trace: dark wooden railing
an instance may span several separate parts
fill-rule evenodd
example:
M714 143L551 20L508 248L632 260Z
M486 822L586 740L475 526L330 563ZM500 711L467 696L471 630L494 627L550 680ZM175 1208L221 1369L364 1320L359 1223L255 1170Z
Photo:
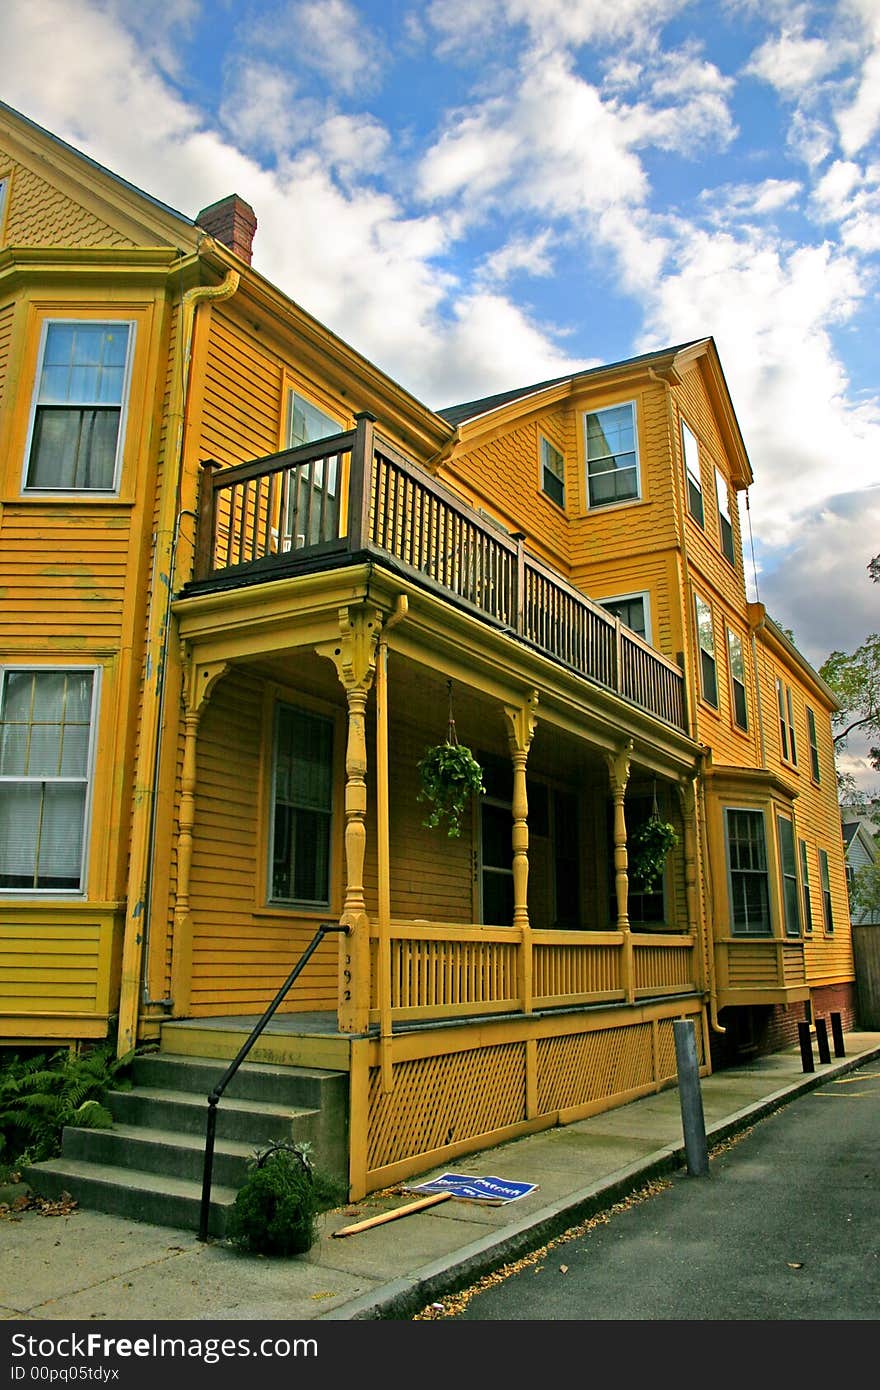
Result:
M420 583L454 598L588 678L681 729L686 728L682 671L524 548L522 532L511 535L463 503L453 492L374 434L372 416L359 415L355 430L231 468L205 463L199 513L195 579L206 579L243 569L270 573L284 560L367 552L387 555Z

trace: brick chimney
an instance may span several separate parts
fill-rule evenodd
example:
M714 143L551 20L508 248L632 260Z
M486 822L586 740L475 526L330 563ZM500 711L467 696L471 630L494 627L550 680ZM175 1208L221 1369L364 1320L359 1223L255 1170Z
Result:
M203 209L194 220L208 234L229 248L242 260L249 264L252 260L252 247L257 224L257 218L251 206L236 194L232 194Z

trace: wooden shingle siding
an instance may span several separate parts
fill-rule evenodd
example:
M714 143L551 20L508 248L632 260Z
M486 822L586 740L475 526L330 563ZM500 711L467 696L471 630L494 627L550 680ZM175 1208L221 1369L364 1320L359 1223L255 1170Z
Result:
M31 169L20 163L6 159L0 149L0 169L11 172L13 194L7 214L5 236L7 244L14 246L88 247L92 246L125 247L135 244L89 210L41 178Z

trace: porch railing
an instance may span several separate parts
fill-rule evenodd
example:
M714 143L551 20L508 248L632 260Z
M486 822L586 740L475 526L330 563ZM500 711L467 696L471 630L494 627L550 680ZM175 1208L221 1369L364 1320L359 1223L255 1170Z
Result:
M308 565L337 556L368 553L391 558L398 568L419 583L457 601L580 674L678 728L686 728L682 671L524 548L522 533L511 534L462 502L452 491L374 434L372 417L361 415L355 430L227 469L206 462L200 502L195 579L248 572L277 573L280 566Z
M698 990L695 938L680 934L659 935L633 932L537 930L525 934L513 928L394 922L390 923L390 989L387 994L392 1022L468 1017L617 1002L629 1002ZM381 1023L378 972L378 928L374 928L370 1022Z

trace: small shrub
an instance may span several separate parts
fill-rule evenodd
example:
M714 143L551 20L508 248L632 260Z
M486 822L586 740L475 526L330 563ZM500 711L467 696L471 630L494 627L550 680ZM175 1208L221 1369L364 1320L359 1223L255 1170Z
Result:
M309 1160L306 1146L279 1144L254 1157L248 1177L238 1192L227 1219L226 1235L231 1242L252 1253L275 1255L293 1255L308 1252L317 1237L317 1218L319 1213L343 1199L345 1190L329 1176L316 1171Z

